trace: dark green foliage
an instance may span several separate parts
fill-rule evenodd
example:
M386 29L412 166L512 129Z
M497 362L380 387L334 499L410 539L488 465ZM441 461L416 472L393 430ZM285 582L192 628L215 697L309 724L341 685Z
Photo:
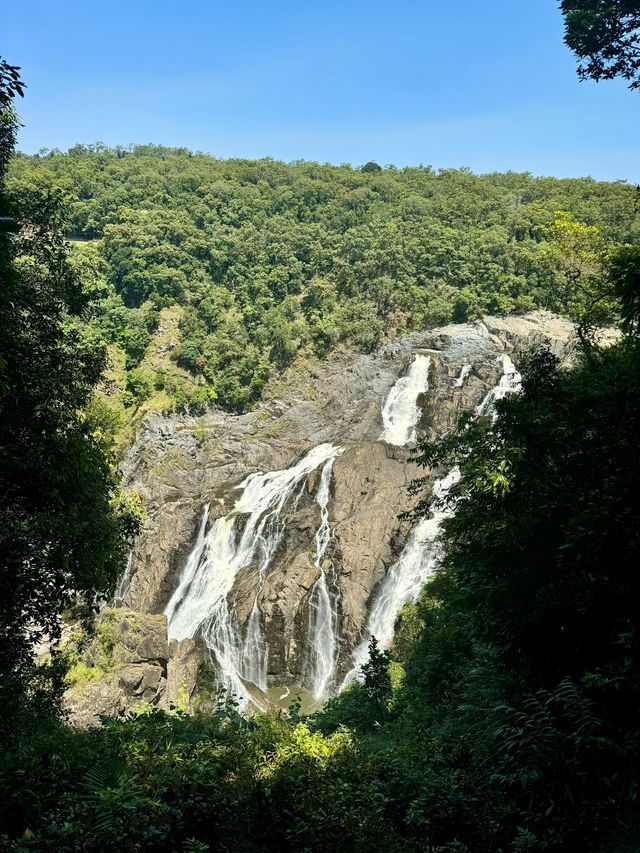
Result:
M140 369L137 368L130 371L127 376L127 381L126 390L131 397L134 404L138 404L148 398L151 394L154 387L154 383L152 377Z
M387 800L369 762L359 760L351 737L343 731L326 738L302 724L266 716L247 722L229 708L221 706L215 714L191 717L154 712L128 721L110 722L100 731L79 732L59 727L43 731L22 763L28 779L0 757L0 787L3 797L4 822L0 830L19 836L8 849L19 850L62 851L148 850L161 851L188 850L252 851L311 850L371 850L377 843L390 852L403 849L384 817Z
M637 321L637 291L619 285L618 265L612 263L612 286L628 319L628 336L609 350L590 349L574 371L559 371L556 359L544 349L523 360L524 394L499 403L500 415L494 424L469 423L437 448L424 447L424 464L461 464L464 474L456 494L456 514L445 523L447 548L443 569L427 587L421 606L425 629L416 646L396 708L412 726L425 727L448 754L447 766L462 769L465 788L474 785L486 807L480 811L468 801L455 831L474 849L488 849L493 832L506 844L521 844L513 849L604 850L618 815L625 814L638 827L635 768L640 760L640 661L637 642L640 584L636 567L640 548L639 454L637 440L640 424L640 353L634 331ZM618 255L624 270L631 247ZM498 790L501 804L487 807ZM479 832L481 840L467 840Z
M20 76L20 67L11 65L5 60L0 58L0 109L5 109L11 106L16 95L23 97L25 85Z
M16 96L24 97L24 85L19 74L20 68L9 64L5 60L0 58L0 175L4 176L11 155L14 147L18 122L13 106L13 102ZM4 204L0 211L0 226L4 229L6 221L2 219L10 214Z
M7 747L0 750L0 844L5 850L100 853L104 851L413 851L417 852L636 851L640 837L637 772L640 762L640 583L637 566L640 549L640 329L639 226L635 195L627 185L425 169L336 168L310 163L219 161L180 149L75 147L67 153L17 159L12 180L20 210L2 194L0 368L0 706ZM57 634L61 609L109 588L122 564L126 533L135 527L135 503L119 502L108 456L123 413L90 394L104 367L104 340L120 345L126 356L126 403L134 409L159 388L179 407L204 406L211 399L240 412L258 398L271 370L284 370L301 352L323 356L342 341L367 351L401 330L534 307L554 308L579 319L582 347L571 371L544 348L522 359L523 394L500 403L495 422L466 420L438 447L423 446L420 462L431 467L461 466L455 514L444 524L444 562L417 602L404 609L392 650L381 652L373 638L362 678L306 721L295 702L289 714L243 718L222 695L211 714L152 711L81 732L50 718L65 674L60 655L38 666L32 656L33 641ZM568 43L590 62L581 71L598 79L621 74L637 87L637 3L566 3ZM192 387L146 360L164 307L180 305L182 342L174 357L196 377ZM21 90L16 68L0 62L0 174L12 148L17 124L9 103ZM618 317L624 337L608 350L597 346L597 324ZM63 239L62 194L71 205L71 237L84 242L71 265ZM429 512L430 496L421 496L415 514Z
M607 80L619 76L629 81L629 88L636 89L640 86L640 3L636 0L562 0L560 5L565 18L565 42L582 61L578 69L581 79Z
M23 191L19 205L9 202L0 173L0 210L11 217L12 229L0 233L0 583L0 742L19 737L37 717L51 713L61 690L62 668L57 660L37 666L32 645L46 638L54 644L60 633L58 618L63 609L81 600L92 606L97 592L109 590L121 570L126 548L126 535L136 529L131 507L123 500L110 466L109 441L98 431L85 409L105 364L105 346L88 321L88 298L69 263L59 193ZM0 125L12 124L11 107L0 99ZM12 144L11 132L1 140Z
M127 371L137 369L156 333L160 310L176 304L182 309L179 346L170 355L197 380L197 392L164 388L174 405L189 405L192 394L236 412L250 407L259 397L271 372L285 369L300 353L324 356L341 343L369 352L387 337L415 328L474 319L484 313L524 311L536 306L573 313L586 298L571 282L572 299L568 299L563 250L552 230L557 211L566 211L581 223L598 228L605 243L634 241L640 237L640 226L633 187L624 184L542 178L513 173L476 176L467 170L399 169L368 163L361 169L297 162L222 160L180 149L147 146L111 149L98 145L13 160L11 186L21 194L35 188L61 189L70 203L70 236L82 250L93 249L104 287L93 317L106 339L125 348Z
M626 245L619 248L611 257L609 278L612 286L620 302L621 325L624 332L632 337L640 336L640 245Z
M389 671L390 656L388 652L379 650L376 638L372 636L369 646L369 658L367 662L362 668L362 673L365 693L373 709L377 719L385 719L388 713L388 706L392 692L391 677Z

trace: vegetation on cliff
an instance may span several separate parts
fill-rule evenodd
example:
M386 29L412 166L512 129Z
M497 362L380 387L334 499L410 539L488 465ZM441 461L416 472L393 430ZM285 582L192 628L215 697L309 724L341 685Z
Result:
M533 353L523 366L524 393L499 402L497 420L461 423L459 432L437 447L423 446L423 464L462 467L455 515L445 523L445 561L417 604L404 611L390 656L372 648L363 683L354 685L310 718L300 719L295 704L289 718L271 715L242 718L223 695L214 714L152 711L90 731L44 727L19 765L4 761L1 769L9 832L14 850L371 850L487 851L492 850L623 850L638 844L636 773L640 752L637 560L640 526L638 428L640 424L639 249L628 247L611 267L605 289L619 304L625 334L608 350L587 343L575 368L562 371L547 350Z

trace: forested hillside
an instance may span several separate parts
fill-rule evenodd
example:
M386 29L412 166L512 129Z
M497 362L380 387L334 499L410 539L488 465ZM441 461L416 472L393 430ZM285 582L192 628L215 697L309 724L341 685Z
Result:
M519 312L537 306L575 315L586 300L580 290L567 284L581 245L597 236L603 244L632 242L640 238L640 216L636 189L628 184L535 177L516 173L476 175L467 170L398 169L370 163L360 169L301 162L222 160L181 149L146 146L111 149L99 145L13 158L8 186L17 197L34 189L64 196L76 268L95 302L92 323L111 346L111 366L107 374L110 405L121 416L215 400L230 411L244 410L258 398L271 372L288 366L298 355L324 355L341 342L369 352L387 336L426 326L475 319L483 313Z

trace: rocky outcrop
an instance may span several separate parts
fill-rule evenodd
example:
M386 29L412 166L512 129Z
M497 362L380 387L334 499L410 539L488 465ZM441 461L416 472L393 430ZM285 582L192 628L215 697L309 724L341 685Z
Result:
M75 654L76 661L69 674L72 685L65 695L65 705L72 722L84 726L99 724L101 716L116 717L143 703L166 707L172 697L167 692L167 675L169 656L165 616L144 614L122 609L108 609L103 611L96 623L94 633L86 645L82 639L77 640L79 647Z
M362 636L378 585L400 553L409 531L398 516L412 505L406 486L419 474L408 448L391 446L379 440L382 429L381 408L387 394L418 352L430 355L429 389L421 398L420 434L432 440L453 428L462 412L474 409L503 372L498 357L506 351L516 359L525 347L545 341L564 359L570 358L573 330L571 323L541 311L523 317L485 318L479 322L430 330L401 339L372 354L337 352L325 361L299 365L272 383L263 403L250 413L234 416L214 409L202 417L152 415L123 465L123 482L140 493L148 509L148 520L132 554L124 599L126 607L143 614L162 614L175 588L197 534L205 503L210 505L209 523L230 511L239 495L238 485L250 474L288 468L312 448L327 441L345 448L333 465L329 511L333 536L321 566L316 567L314 537L321 521L317 497L319 470L308 477L299 495L281 511L285 532L263 579L252 564L239 571L229 598L241 634L257 599L268 650L268 682L275 684L303 684L308 663L305 649L310 591L323 568L336 603L340 642L338 673L348 670L351 652ZM110 708L139 697L161 703L181 691L192 704L203 669L211 665L202 641L194 639L171 644L156 673L151 657L137 657L124 642L129 657L123 664L112 692L91 697L88 685L84 706L94 701Z

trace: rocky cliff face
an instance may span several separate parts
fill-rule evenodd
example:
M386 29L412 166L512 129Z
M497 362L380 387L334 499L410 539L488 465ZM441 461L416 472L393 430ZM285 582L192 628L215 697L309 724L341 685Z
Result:
M256 410L238 417L214 410L203 417L153 416L123 465L123 482L140 493L148 509L148 521L135 546L121 595L125 607L142 614L162 614L176 589L198 535L205 506L209 506L205 535L222 516L228 516L242 492L239 487L251 473L287 470L318 445L328 442L343 449L333 459L326 511L332 535L320 559L316 537L323 522L319 496L321 465L306 475L277 513L276 551L261 570L257 556L236 570L226 599L238 642L263 642L266 667L262 692L270 685L312 687L315 647L309 636L323 600L330 602L336 643L331 683L334 690L351 666L353 651L366 632L368 615L383 578L400 555L410 529L397 517L412 505L406 487L420 472L410 460L411 446L394 446L381 440L383 402L398 379L405 374L417 353L430 356L429 388L419 396L418 435L434 439L453 427L462 412L475 409L503 372L499 356L509 352L516 363L523 348L545 341L564 359L569 357L574 330L569 322L541 311L523 317L487 318L474 324L450 326L408 336L371 355L341 352L288 373L272 384L268 396ZM191 638L170 642L162 687L152 701L169 702L180 688L190 697L203 667L216 666L196 624ZM242 519L238 520L236 536L242 532Z

